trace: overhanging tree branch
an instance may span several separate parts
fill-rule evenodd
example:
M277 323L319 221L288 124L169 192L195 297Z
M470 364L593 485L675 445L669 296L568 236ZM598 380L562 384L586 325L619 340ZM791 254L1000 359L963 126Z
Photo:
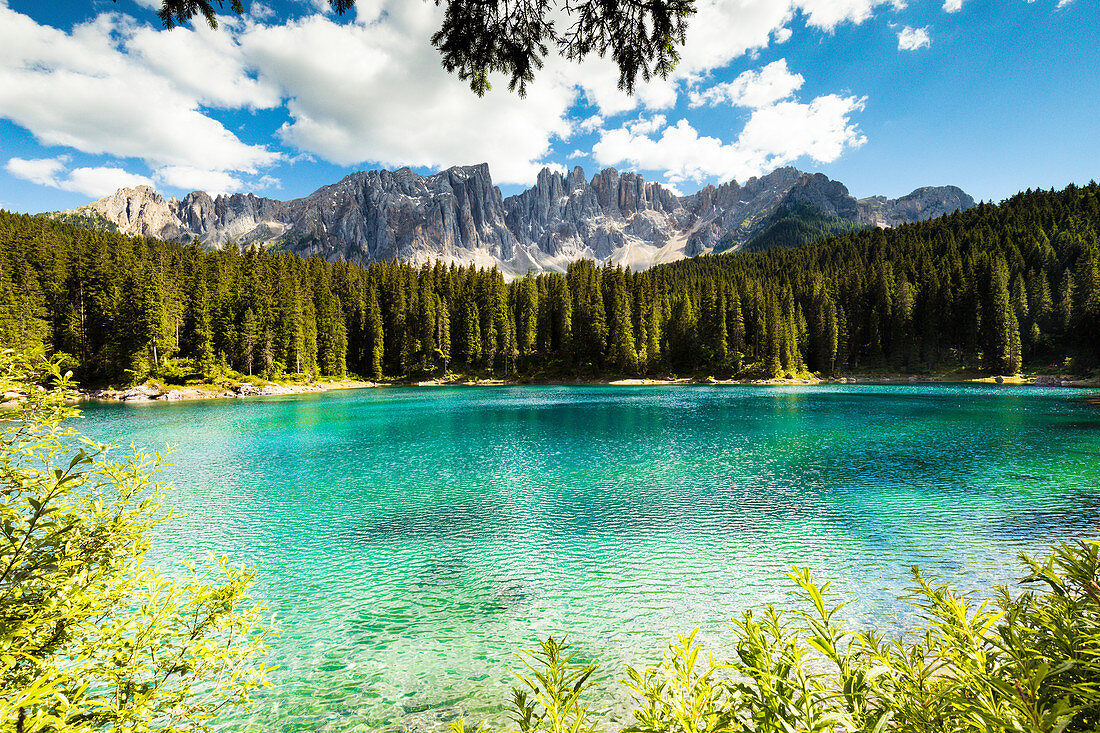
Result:
M688 19L695 13L695 0L433 0L444 9L444 22L430 40L440 54L443 67L467 83L479 97L491 88L490 75L496 73L509 77L509 89L523 96L547 56L553 51L574 62L592 55L612 58L619 70L619 88L632 94L639 79L666 78L680 58L678 48L684 44ZM228 10L239 15L245 12L241 0L164 0L158 14L165 28L173 28L201 16L212 29L218 27L217 12ZM342 14L353 8L355 0L329 0L334 12ZM561 33L554 25L559 14L567 20L567 28Z

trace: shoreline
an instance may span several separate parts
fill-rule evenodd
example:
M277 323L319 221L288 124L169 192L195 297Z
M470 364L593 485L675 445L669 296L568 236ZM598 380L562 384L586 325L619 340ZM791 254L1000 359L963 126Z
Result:
M341 390L394 387L483 387L540 385L575 386L804 386L858 384L988 384L1089 389L1100 387L1100 378L1076 379L1047 375L1000 377L995 376L971 378L947 375L915 375L881 374L836 377L825 379L815 377L763 379L719 379L712 377L652 377L541 379L464 378L460 379L398 380L383 382L347 379L301 384L280 385L275 383L259 386L244 384L227 389L210 385L194 386L171 386L164 389L148 385L141 385L124 390L102 389L82 389L73 395L73 402L115 402L138 403L227 399L319 393Z
M360 380L345 379L314 383L281 385L272 383L262 386L243 384L230 388L215 387L211 385L189 386L172 386L162 389L148 385L141 385L124 390L104 389L80 389L73 397L73 402L123 402L132 403L167 402L224 399L236 399L252 397L319 393L347 389L376 388L383 384Z

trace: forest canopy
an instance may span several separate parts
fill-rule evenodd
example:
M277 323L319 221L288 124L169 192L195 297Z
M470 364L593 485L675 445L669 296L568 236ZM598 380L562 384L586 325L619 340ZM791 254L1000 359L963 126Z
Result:
M169 381L209 380L229 370L268 377L356 374L368 378L442 376L450 372L523 378L687 374L752 377L815 372L825 377L861 369L887 369L916 373L950 366L1011 375L1027 364L1082 372L1100 362L1100 186L1092 184L1056 192L1025 192L1007 201L900 228L855 231L800 247L701 256L639 272L589 261L574 262L565 273L530 274L507 283L500 270L430 264L330 262L230 244L218 250L78 228L46 218L0 212L0 345L63 356L84 383L126 384L158 376Z

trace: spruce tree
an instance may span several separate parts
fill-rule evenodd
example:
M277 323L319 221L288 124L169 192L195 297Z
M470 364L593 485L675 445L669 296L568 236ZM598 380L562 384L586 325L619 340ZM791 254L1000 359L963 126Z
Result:
M986 325L986 357L987 367L997 374L1015 375L1021 367L1021 344L1017 319L1011 301L1007 266L1003 257L998 256L993 263L990 279L990 297L987 316L983 320Z
M379 380L383 377L384 335L382 319L376 288L372 282L367 287L366 314L366 353L368 357L370 379Z
M536 350L539 320L539 294L534 276L527 276L522 279L516 290L516 305L515 309L516 337L517 344L520 354L524 356L529 356Z

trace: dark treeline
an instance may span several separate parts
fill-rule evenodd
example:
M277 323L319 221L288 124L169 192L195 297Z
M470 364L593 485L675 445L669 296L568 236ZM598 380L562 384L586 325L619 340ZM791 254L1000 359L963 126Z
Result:
M1026 192L1004 202L897 229L852 232L803 247L699 257L637 273L581 260L562 273L531 275L506 283L500 271L467 267L378 263L367 266L227 247L217 251L73 227L41 217L0 213L0 345L66 354L84 381L122 383L151 377L209 379L234 371L274 378L287 374L360 375L366 377L440 375L450 372L510 376L684 373L755 376L813 371L828 375L866 367L918 371L944 366L967 366L1013 374L1025 362L1093 369L1100 355L1100 187L1093 185L1056 192Z

